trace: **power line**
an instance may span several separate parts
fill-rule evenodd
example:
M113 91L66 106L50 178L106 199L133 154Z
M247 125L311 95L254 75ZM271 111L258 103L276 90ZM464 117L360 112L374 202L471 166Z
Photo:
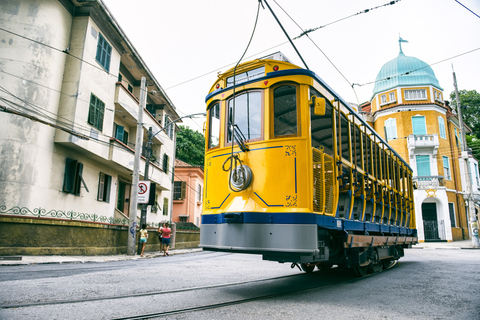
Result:
M352 85L361 86L367 85L371 84L374 84L378 82L390 80L399 77L411 74L412 73L423 69L446 61L451 60L458 57L480 50L480 46L479 48L473 49L469 51L450 57L436 62L431 64L428 64L420 68L415 69L404 72L404 73L389 77L362 84L359 84L355 83Z
M455 0L455 1L466 9L479 18L480 18L480 16L464 5L457 0Z

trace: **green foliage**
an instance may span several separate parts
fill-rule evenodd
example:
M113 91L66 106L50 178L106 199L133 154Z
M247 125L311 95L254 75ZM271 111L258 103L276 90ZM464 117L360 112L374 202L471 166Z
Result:
M205 138L203 134L181 125L179 126L180 130L177 134L176 143L176 158L189 164L193 166L204 166Z
M462 114L463 119L465 124L470 127L473 131L472 133L475 137L480 139L480 94L475 90L460 90L459 95ZM451 105L452 109L457 110L457 104L455 92L450 93L451 102L450 107ZM467 141L467 145L471 146L470 145Z
M480 139L478 139L474 136L468 135L466 135L467 146L472 149L472 153L473 155L476 159L480 159Z
M463 121L468 126L472 129L471 135L466 135L467 146L472 149L473 156L477 159L480 159L480 94L475 90L460 90L459 95ZM455 91L450 94L451 102L450 107L451 105L452 109L457 110L457 104Z

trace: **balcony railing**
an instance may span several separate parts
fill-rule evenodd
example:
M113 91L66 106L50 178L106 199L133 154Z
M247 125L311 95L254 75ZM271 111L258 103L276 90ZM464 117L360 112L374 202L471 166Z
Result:
M444 177L442 176L417 176L413 178L414 183L416 183L418 189L424 189L437 188L444 187L445 183Z
M437 147L438 149L439 143L438 134L422 135L414 135L412 134L408 136L408 145L414 147Z

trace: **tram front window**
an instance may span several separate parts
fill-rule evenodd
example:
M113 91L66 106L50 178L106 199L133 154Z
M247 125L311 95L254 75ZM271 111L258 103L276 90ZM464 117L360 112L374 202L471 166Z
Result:
M219 143L220 125L220 104L218 103L209 109L209 129L208 146L209 150L211 148L218 147Z
M297 135L297 106L296 87L292 85L284 85L274 89L274 135L278 136Z
M262 135L261 125L262 121L262 96L261 92L255 91L253 92L249 92L238 95L235 99L235 109L234 120L233 117L233 105L234 99L229 100L228 105L228 115L227 138L227 143L232 143L232 134L231 129L232 121L240 130L246 140L250 140L261 139Z

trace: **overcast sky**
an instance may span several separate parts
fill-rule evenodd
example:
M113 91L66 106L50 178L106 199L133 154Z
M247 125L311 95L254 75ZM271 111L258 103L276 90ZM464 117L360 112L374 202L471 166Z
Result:
M447 99L453 90L452 63L455 70L459 89L476 90L480 92L480 0L458 0L472 12L453 0L404 0L330 24L365 10L386 4L390 0L267 0L292 39L303 32L297 25L306 30L326 26L308 34L311 40L304 36L294 42L309 68L317 74L348 102L361 103L371 100L374 81L383 64L397 57L399 52L398 36L409 42L402 44L404 55L415 57L431 65ZM225 71L234 66L245 50L253 30L258 4L258 0L136 0L103 0L127 36L174 104L180 117L205 111L205 97L220 71ZM252 41L246 55L246 61L281 50L294 64L304 67L301 61L267 8L260 8L257 27ZM184 124L201 133L204 119L194 121L186 120ZM351 83L361 84L352 90Z

